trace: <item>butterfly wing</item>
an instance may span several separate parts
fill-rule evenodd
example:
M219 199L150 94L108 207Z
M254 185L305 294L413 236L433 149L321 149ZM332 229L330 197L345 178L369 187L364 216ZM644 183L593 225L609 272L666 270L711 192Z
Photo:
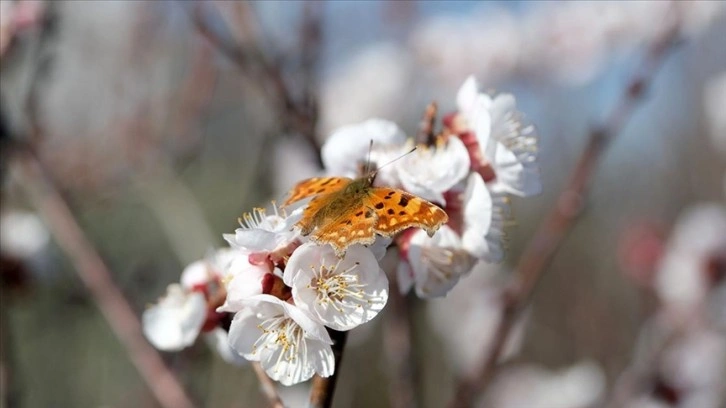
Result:
M291 190L290 195L282 205L284 207L293 203L311 196L331 193L339 190L343 188L352 181L350 178L340 177L320 177L318 178L312 178L301 181Z
M374 230L381 235L390 236L402 230L412 227L423 228L431 237L448 219L446 212L434 204L421 198L398 189L377 187L372 189L367 205L376 212L377 220Z
M374 229L377 222L377 216L374 210L363 205L353 209L350 213L346 213L327 223L322 227L314 231L310 237L314 242L323 244L327 243L331 245L338 256L342 256L348 246L358 243L365 245L372 244L375 240L375 234Z

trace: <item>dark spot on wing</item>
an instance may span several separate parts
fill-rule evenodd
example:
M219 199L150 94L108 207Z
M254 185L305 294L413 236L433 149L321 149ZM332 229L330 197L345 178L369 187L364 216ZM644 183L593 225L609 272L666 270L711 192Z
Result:
M316 193L316 194L320 194L324 192L326 190L323 188L321 188L317 190Z
M365 218L371 218L373 216L373 212L369 210L365 212Z
M331 183L334 179L328 179L320 184L322 185L320 186L325 186Z
M385 205L381 202L380 202L376 204L375 203L375 208L378 209L382 209L384 206Z
M398 203L399 206L406 207L409 201L409 199L404 195L402 195L400 200Z
M355 216L359 217L359 216L363 215L363 211L360 211L356 213Z
M390 215L392 215L396 212L392 209L388 209L387 212Z
M405 211L401 211L397 214L400 216L402 216L406 215L406 212Z

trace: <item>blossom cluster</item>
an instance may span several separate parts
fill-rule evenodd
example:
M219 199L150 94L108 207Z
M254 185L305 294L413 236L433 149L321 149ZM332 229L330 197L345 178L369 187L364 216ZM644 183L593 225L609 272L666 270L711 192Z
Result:
M537 138L533 127L525 122L510 94L491 96L481 92L474 77L467 79L457 94L457 111L444 116L439 130L434 131L435 115L428 112L428 129L416 140L408 137L395 123L378 118L338 129L328 139L321 152L327 176L361 177L363 168L376 168L375 184L404 190L438 205L446 211L450 220L431 236L416 227L390 237L378 236L371 246L351 245L340 255L330 245L311 242L296 225L302 216L304 207L280 210L273 204L273 212L259 208L243 216L235 233L223 235L229 245L206 260L191 265L184 271L180 284L171 285L167 296L144 313L144 326L147 337L159 349L176 350L190 345L200 333L208 333L227 361L238 362L240 357L260 363L270 377L285 385L300 383L315 375L330 376L335 369L330 330L346 331L373 320L385 306L389 295L389 280L379 263L391 247L399 258L397 276L402 293L413 289L421 297L443 296L479 262L499 262L503 257L503 227L508 216L507 195L529 196L540 192L539 171L536 164Z

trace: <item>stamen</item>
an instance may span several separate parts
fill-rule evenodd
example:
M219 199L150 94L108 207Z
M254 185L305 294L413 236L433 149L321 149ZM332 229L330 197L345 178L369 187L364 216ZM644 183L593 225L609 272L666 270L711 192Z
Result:
M307 288L314 289L317 293L316 302L321 305L328 305L334 308L338 312L342 313L347 310L360 308L379 300L380 296L373 295L366 293L364 289L367 285L359 282L359 275L353 271L361 264L358 261L351 266L344 270L340 271L341 259L334 265L327 266L321 265L318 269L313 265L310 266L314 276Z

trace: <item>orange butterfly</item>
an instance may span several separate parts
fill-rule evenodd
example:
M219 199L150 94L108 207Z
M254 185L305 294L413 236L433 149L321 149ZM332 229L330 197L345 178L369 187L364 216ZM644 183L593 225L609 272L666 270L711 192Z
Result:
M289 198L283 203L283 207L308 197L315 196L303 211L302 219L296 224L304 236L310 235L311 240L321 244L330 243L338 256L342 256L348 246L358 243L369 245L375 241L375 235L391 236L397 232L412 227L423 228L431 237L448 219L447 213L437 206L419 197L398 189L372 186L376 173L372 172L367 176L353 180L345 177L327 177L307 179L297 184L292 190Z

